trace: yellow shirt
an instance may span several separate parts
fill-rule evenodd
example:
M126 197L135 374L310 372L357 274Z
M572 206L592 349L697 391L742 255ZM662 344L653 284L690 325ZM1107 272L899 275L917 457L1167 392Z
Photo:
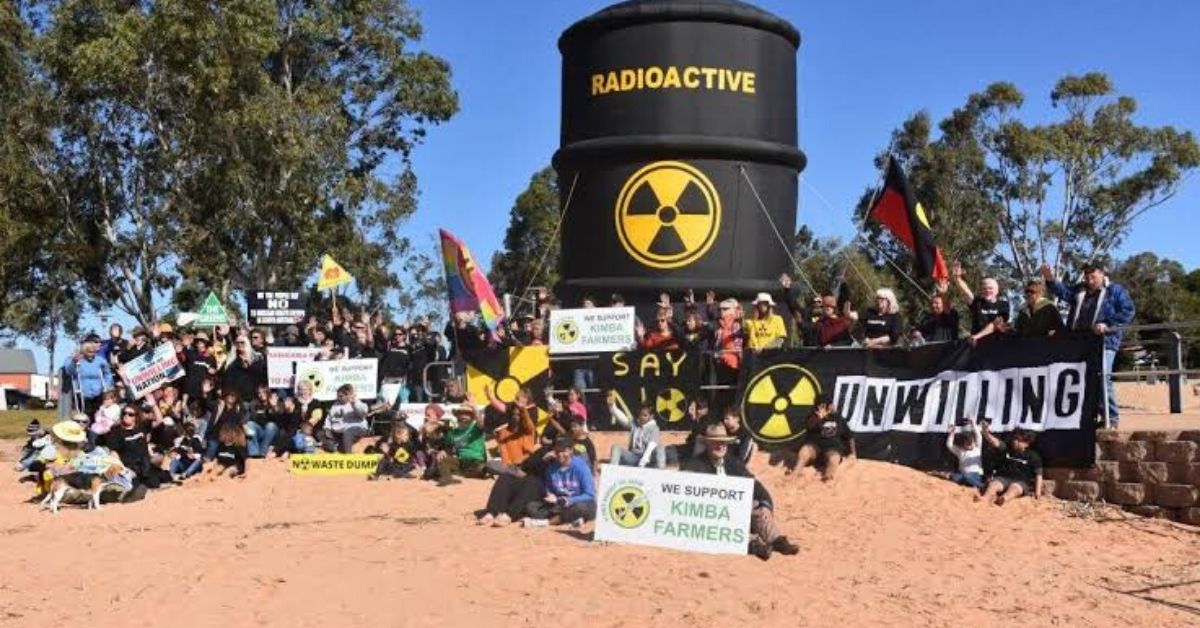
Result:
M782 347L786 340L787 332L784 322L781 316L777 314L771 314L765 319L754 317L746 319L745 324L748 329L748 347L753 350Z

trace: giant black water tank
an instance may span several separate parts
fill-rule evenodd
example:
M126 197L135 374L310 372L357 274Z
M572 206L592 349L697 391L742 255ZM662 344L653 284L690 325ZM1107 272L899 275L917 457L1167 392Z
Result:
M562 296L572 300L585 293L603 295L612 290L643 300L661 290L712 289L726 295L743 295L776 287L778 274L788 268L787 255L774 230L790 243L794 233L798 175L806 161L797 144L796 99L796 56L800 33L787 21L748 4L731 0L637 0L610 6L568 27L558 42L563 59L561 145L554 158L565 216L562 229ZM751 191L751 183L765 204L768 221Z

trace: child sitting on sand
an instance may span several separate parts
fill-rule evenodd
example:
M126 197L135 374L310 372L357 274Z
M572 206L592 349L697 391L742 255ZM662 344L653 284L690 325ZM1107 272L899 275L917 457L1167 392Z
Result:
M318 449L319 445L317 440L313 433L314 428L312 423L307 421L302 421L299 425L298 429L292 438L292 453L309 454L315 453Z
M218 446L214 464L209 469L210 479L226 476L231 477L244 478L246 470L247 448L247 440L245 430L238 424L226 422L219 425L217 437Z
M368 448L366 453L379 453L381 457L375 472L368 476L368 480L372 481L380 478L391 479L414 477L420 477L424 472L424 468L419 459L418 453L420 449L419 443L413 437L412 428L405 423L399 421L393 427L389 437Z
M976 501L993 501L997 505L1002 505L1007 501L1025 495L1031 495L1036 499L1041 495L1043 482L1041 456L1031 447L1036 437L1033 432L1022 429L1015 429L1008 444L992 435L986 422L982 425L982 435L987 442L1002 453L1003 458L998 461L996 473L981 496L976 496Z
M197 437L197 426L193 423L183 423L183 435L176 438L174 446L170 452L170 458L169 469L174 481L180 482L197 474L202 470L203 462L203 456L205 447L203 441Z
M950 426L947 436L946 446L958 461L958 470L951 474L949 479L959 485L981 489L985 487L982 462L982 438L978 424L967 418L959 422L970 430L959 431L957 426Z

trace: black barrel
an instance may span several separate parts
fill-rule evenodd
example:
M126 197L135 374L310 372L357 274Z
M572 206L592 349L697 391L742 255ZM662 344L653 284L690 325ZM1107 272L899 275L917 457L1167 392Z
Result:
M638 0L610 6L568 27L558 42L563 57L561 142L554 161L566 215L562 230L562 281L558 291L565 298L619 291L639 301L663 290L716 290L725 296L740 296L773 288L789 262L775 230L789 243L794 233L798 175L806 160L797 146L796 95L796 55L801 36L789 22L748 4L731 0ZM765 216L751 191L754 187L766 208Z

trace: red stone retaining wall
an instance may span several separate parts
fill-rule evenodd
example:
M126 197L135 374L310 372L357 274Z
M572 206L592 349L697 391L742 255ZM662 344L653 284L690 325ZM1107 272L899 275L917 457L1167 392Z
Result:
M1168 518L1187 524L1200 526L1200 431L1144 431L1126 432L1102 430L1097 433L1097 464L1089 469L1048 468L1044 471L1045 491L1061 499L1081 501L1102 501L1121 506L1126 510L1143 516Z

